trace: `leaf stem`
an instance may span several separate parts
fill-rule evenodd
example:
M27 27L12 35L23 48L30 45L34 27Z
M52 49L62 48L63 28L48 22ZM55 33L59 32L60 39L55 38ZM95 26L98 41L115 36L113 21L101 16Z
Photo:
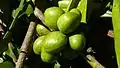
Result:
M66 12L70 11L72 8L76 8L80 0L70 0L69 4L67 8Z

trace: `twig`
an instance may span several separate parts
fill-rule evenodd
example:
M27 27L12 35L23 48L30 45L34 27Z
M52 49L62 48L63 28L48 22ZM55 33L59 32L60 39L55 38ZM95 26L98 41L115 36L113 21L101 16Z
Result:
M23 63L25 62L23 62L26 58L27 53L30 45L31 43L31 41L33 37L32 37L34 33L36 24L35 22L30 22L30 24L26 35L22 45L21 47L21 51L19 55L19 57L16 63L16 67L14 68L23 68Z
M92 67L93 68L106 68L98 62L93 56L89 55L86 56L86 57L88 60L87 61Z
M100 63L100 62L96 60L94 56L89 54L86 54L86 55L82 53L78 53L91 65L92 68L106 68L101 64ZM94 51L93 50L93 52L94 52Z
M19 55L18 61L16 63L16 67L14 68L22 68L23 66L24 61L26 58L27 53L29 49L31 41L33 37L32 37L34 33L36 24L35 22L30 22L30 24L26 35L22 45L21 47L21 51ZM36 7L34 11L34 15L38 18L43 22L44 22L44 17L42 11ZM35 12L36 12L36 13L35 14Z
M35 7L34 14L37 18L43 22L44 22L44 16L42 12L39 8Z

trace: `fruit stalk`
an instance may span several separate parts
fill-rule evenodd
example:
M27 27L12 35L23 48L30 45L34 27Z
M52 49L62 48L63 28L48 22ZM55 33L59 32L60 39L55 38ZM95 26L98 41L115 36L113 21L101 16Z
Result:
M72 9L77 7L78 4L80 0L70 0L69 4L66 11L67 12Z
M16 67L14 68L23 68L23 64L24 62L23 61L27 58L26 54L27 54L30 47L31 42L33 38L34 33L36 24L35 22L30 22L30 24L27 32L24 40L21 47L21 51L19 55L19 57L16 63Z
M118 68L120 68L120 48L119 50L120 46L120 0L114 0L113 2L112 15L112 20L114 32L114 36L115 46L116 57L118 66Z

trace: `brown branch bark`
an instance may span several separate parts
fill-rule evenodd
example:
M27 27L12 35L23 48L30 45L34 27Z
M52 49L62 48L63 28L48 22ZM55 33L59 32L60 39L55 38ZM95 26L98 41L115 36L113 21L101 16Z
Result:
M19 55L18 60L17 60L15 68L23 68L23 64L25 60L28 53L29 48L31 44L31 43L34 33L36 25L36 23L34 22L30 22L30 24L27 32L24 40L21 47L21 51ZM42 11L36 7L34 11L34 15L38 18L43 22L44 22L44 17Z
M34 22L30 22L30 24L27 32L24 40L21 47L21 52L20 52L18 60L17 60L15 68L23 68L23 64L25 59L26 59L26 54L27 56L28 49L31 43L31 41L33 37L35 29L36 23Z
M44 16L42 12L39 8L35 7L34 14L37 18L43 22L44 22Z

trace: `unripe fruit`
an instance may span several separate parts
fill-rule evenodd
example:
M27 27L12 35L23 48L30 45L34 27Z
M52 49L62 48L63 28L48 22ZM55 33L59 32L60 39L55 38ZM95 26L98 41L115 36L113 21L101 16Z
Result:
M76 34L69 37L69 42L70 46L73 50L80 51L84 49L85 45L85 38L83 34Z
M48 34L46 36L43 43L43 46L47 52L53 53L57 53L58 52L65 47L66 42L67 44L67 39L66 35L65 35L59 31L53 31L55 32L51 32Z
M61 8L57 7L51 7L47 9L46 9L44 13L45 21L46 22L43 22L48 28L54 31L54 30L58 30L57 25L57 21L58 19L64 12Z
M39 35L40 36L48 34L50 32L47 28L40 24L37 24L36 29L36 30Z
M40 55L42 44L43 40L45 36L42 36L38 38L34 41L33 46L33 50L36 55Z
M73 12L67 12L65 13L59 17L58 21L57 22L58 29L62 32L66 34L68 34L74 31L80 24L81 16L80 15Z
M45 51L43 47L42 46L41 58L42 61L48 63L53 63L55 60L55 56L52 54Z

